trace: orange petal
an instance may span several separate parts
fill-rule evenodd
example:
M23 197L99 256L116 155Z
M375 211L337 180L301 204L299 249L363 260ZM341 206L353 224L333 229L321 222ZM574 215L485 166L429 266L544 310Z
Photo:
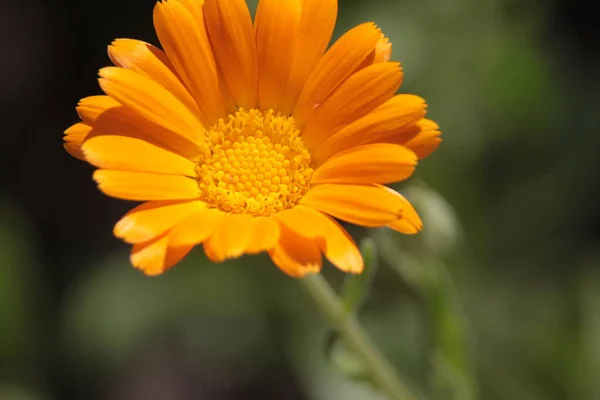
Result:
M225 107L220 87L218 70L204 25L202 2L193 0L172 0L157 3L154 9L154 25L161 44L179 75L195 99L200 111L200 119L205 126L209 127L216 123L218 119L225 115Z
M220 67L218 68L220 88L222 94L224 106L225 110L224 115L229 115L234 113L239 109L228 86L223 75L223 72Z
M81 160L85 161L85 157L81 151L80 146L74 143L64 143L63 146L64 148L71 156Z
M316 209L339 219L358 225L371 227L376 226L382 226L396 220L401 214L403 202L383 188L375 186L332 184L322 184L314 187L309 190L299 203Z
M304 238L288 228L281 223L280 229L281 235L277 244L269 253L272 260L283 272L293 277L301 277L309 273L317 273L321 270L322 260L320 251L315 241Z
M148 242L137 244L133 246L130 259L133 266L138 269L142 270L146 275L153 276L161 274L172 267L184 258L194 246L189 246L173 248L168 247L168 235L163 235Z
M170 246L175 247L200 244L213 234L218 227L222 219L225 218L226 214L216 209L207 209L195 213L180 221L172 230L170 234Z
M63 139L68 142L82 142L85 137L89 134L92 129L92 127L82 122L78 122L68 128L64 131L64 135Z
M85 160L85 157L81 149L81 146L92 130L92 127L83 123L76 123L70 127L66 130L65 130L63 139L65 142L64 147L69 154L78 159Z
M209 55L216 66L217 74L217 80L221 97L222 99L223 110L216 110L222 114L220 118L236 111L236 106L230 91L224 79L214 53L215 49L210 46L210 54ZM207 40L210 45L211 45L206 25L205 8L205 0L174 0L180 2L187 9L197 25L202 28L202 40ZM216 120L211 122L211 126L217 122Z
M140 116L130 109L123 106L119 106L105 110L95 121L93 125L94 128L90 136L107 135L115 135L144 140L154 145L181 155L186 158L192 159L198 156L199 152L198 146L186 138Z
M381 32L380 38L371 52L365 59L357 69L357 71L367 67L373 64L387 62L390 60L392 47L391 43L387 37Z
M298 38L301 15L301 0L261 0L258 4L255 22L255 28L258 70L258 96L260 108L264 110L277 109L282 98L293 63L295 50Z
M349 148L367 143L390 142L401 144L407 141L418 133L418 129L415 125L426 113L426 105L424 100L419 96L401 94L393 97L363 117L354 121L334 134L313 150L313 158L317 163L321 162L335 154Z
M245 0L230 0L226 1L214 0L206 0L204 6L206 26L215 56L224 78L238 106L248 109L256 107L257 81L257 71L256 48L254 37L254 30L250 13Z
M160 84L169 91L185 105L191 112L198 113L198 109L194 100L188 91L179 79L166 54L158 48L142 41L131 39L116 39L108 48L108 53L111 60L117 66L129 69L149 78Z
M436 150L442 140L440 137L441 133L439 130L439 126L433 121L426 119L422 119L417 125L420 130L418 134L402 144L413 151L420 160L428 156Z
M395 196L398 200L402 202L403 206L401 218L387 225L390 228L406 234L414 234L420 231L423 227L423 223L412 205L403 195L388 187L377 185L384 190Z
M417 163L417 157L413 152L400 145L380 143L375 143L351 148L332 157L315 170L311 178L311 183L315 184L326 183L349 183L356 184L391 183L407 179L413 172Z
M329 96L339 85L349 77L372 51L380 37L380 30L372 23L364 23L352 29L339 38L320 60L308 78L300 94L292 115L299 126L302 126L311 115Z
M358 273L362 272L364 265L361 254L356 245L346 230L331 218L318 211L306 206L299 205L292 209L286 210L275 215L275 218L289 229L308 240L315 240L318 245L330 262L344 272Z
M402 79L402 71L399 63L377 63L367 67L354 74L341 84L321 106L317 108L307 122L303 134L303 139L307 146L312 147L328 138L339 129L364 116L389 99L400 86Z
M392 49L392 44L388 38L381 34L380 40L378 42L376 46L373 63L387 62L391 59Z
M93 177L98 184L100 190L107 195L126 200L142 201L157 200L166 200L195 199L199 197L200 193L196 180L184 176L162 175L148 173L108 170L96 170Z
M220 222L218 226L210 237L204 243L204 247L205 251L212 261L219 262L229 259L238 257L245 253L246 249L250 243L254 228L252 221L252 216L245 214L233 214L225 216Z
M406 234L416 234L422 229L423 225L421 220L413 206L407 201L403 210L401 218L387 225L390 228L399 232Z
M201 143L204 133L204 129L194 114L171 93L162 86L154 81L133 71L116 67L107 67L100 70L100 85L105 92L125 106L131 109L144 118L184 137L195 143Z
M82 146L87 161L96 167L115 170L144 172L160 174L181 175L193 177L197 176L195 163L181 156L140 139L122 136L100 135L89 139Z
M121 106L121 104L109 96L104 95L88 96L80 100L76 109L80 117L85 124L92 125L98 117L108 109Z
M280 234L280 229L279 225L275 219L271 217L259 217L261 216L253 218L252 222L253 226L253 232L247 247L246 252L250 254L253 254L274 248L279 240Z
M331 39L336 20L338 7L337 0L304 0L302 3L302 10L298 38L295 49L292 67L287 82L286 88L281 102L278 108L279 111L285 114L290 114L294 107L301 90L310 74L323 55Z
M215 263L219 262L217 258L212 252L213 251L212 248L209 247L205 244L208 242L204 241L203 243L203 247L205 254L210 261L214 263Z
M128 243L139 243L148 241L160 235L168 230L185 218L199 211L206 209L206 204L200 201L153 201L144 203L128 212L115 226L113 232L115 236L122 239Z

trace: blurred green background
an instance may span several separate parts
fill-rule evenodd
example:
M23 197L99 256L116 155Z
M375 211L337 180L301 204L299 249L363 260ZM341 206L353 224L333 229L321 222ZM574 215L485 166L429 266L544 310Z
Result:
M357 237L370 236L377 242L381 259L373 290L360 313L360 321L396 367L427 400L519 400L600 399L600 254L599 167L598 94L600 88L597 22L592 7L578 1L458 0L341 0L336 36L359 22L375 21L393 41L393 59L403 63L406 78L400 92L420 94L429 102L429 116L440 124L445 138L439 150L421 164L412 180L398 187L413 202L426 223L421 235L406 238L384 230L353 230ZM216 265L208 263L199 249L180 265L159 278L148 278L128 266L128 246L111 236L112 226L132 205L102 196L91 180L92 167L68 156L62 149L62 131L77 119L74 107L79 98L99 93L95 72L109 63L104 47L116 37L131 37L157 43L152 26L152 1L7 0L0 14L0 101L3 125L0 173L0 400L106 399L125 400L249 399L324 400L383 399L368 385L348 380L337 366L349 367L342 354L329 360L325 354L327 323L296 281L283 275L262 255ZM328 266L325 275L337 287L344 276Z

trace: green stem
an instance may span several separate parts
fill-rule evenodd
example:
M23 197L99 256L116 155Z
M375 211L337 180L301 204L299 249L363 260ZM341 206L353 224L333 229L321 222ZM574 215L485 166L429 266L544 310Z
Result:
M306 289L314 298L330 322L343 338L347 346L363 359L374 384L392 400L417 400L418 398L399 377L393 367L370 340L356 319L354 315L347 315L342 302L330 285L320 274L312 274L300 279Z

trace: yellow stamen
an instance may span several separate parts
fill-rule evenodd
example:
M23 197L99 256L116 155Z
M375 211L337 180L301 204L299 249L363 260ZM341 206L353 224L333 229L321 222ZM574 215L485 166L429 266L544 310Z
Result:
M313 172L310 153L304 146L293 118L269 110L264 112L254 109L248 111L240 108L237 112L228 116L227 120L221 119L209 131L203 154L198 162L199 184L202 194L202 199L212 206L226 212L237 213L245 213L258 216L267 216L292 207L299 201L309 188L310 178Z

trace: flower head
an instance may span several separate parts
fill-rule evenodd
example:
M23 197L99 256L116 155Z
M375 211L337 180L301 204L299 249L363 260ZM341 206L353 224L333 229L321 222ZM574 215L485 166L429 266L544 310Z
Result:
M117 39L107 48L114 67L101 68L99 83L106 95L83 98L77 108L81 121L65 131L65 148L69 153L99 168L93 175L101 191L112 197L144 202L125 215L115 226L114 235L133 245L131 264L150 275L157 275L176 264L196 245L202 244L209 259L217 261L265 251L284 272L296 277L320 270L323 255L342 270L358 274L364 265L354 241L335 219L369 227L386 226L409 235L420 230L422 223L407 199L383 185L409 178L419 160L430 154L440 144L438 125L425 118L426 104L418 95L395 94L403 79L400 64L390 61L391 43L373 23L362 24L345 33L328 49L337 14L337 0L260 0L254 23L244 0L166 0L155 5L154 24L163 50L138 40Z

